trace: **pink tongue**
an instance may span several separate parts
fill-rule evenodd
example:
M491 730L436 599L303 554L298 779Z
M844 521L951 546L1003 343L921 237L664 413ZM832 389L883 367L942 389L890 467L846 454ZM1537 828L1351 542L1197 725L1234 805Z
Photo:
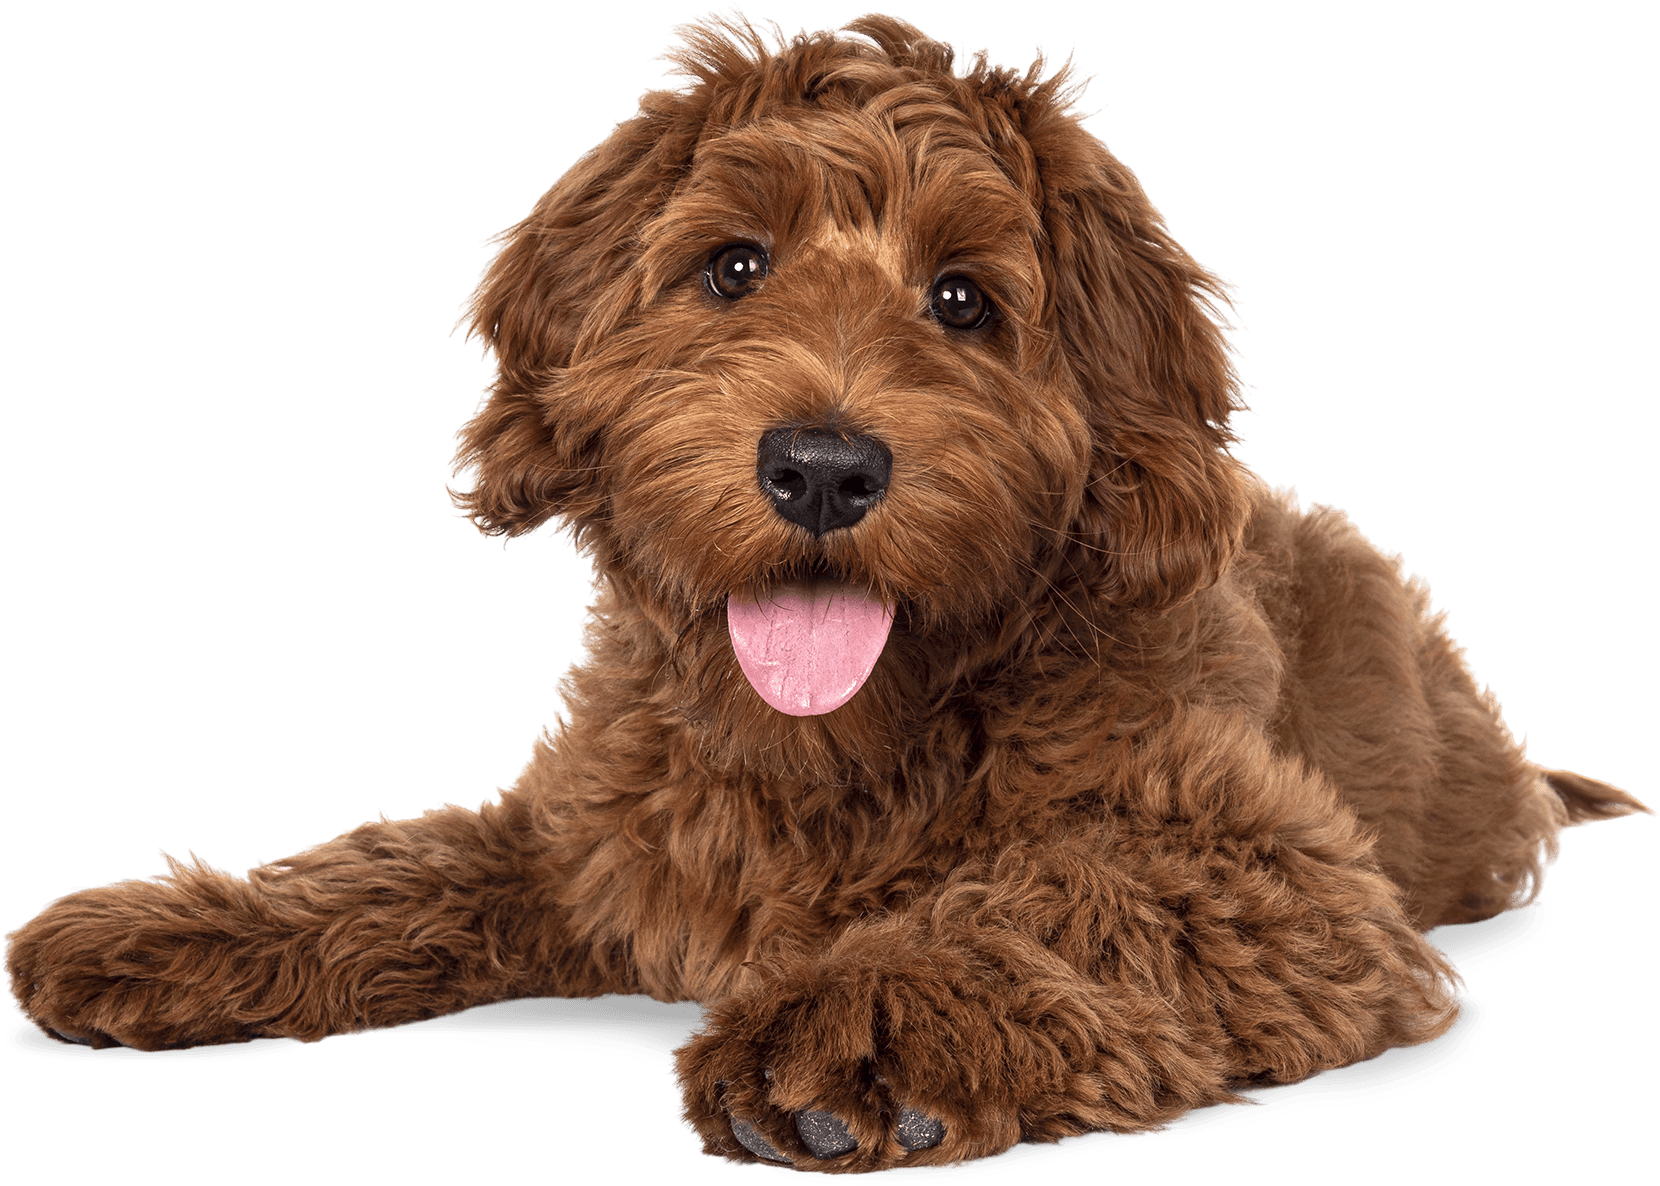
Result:
M840 582L823 580L782 585L761 603L733 594L728 603L729 632L740 666L754 689L773 708L796 717L829 713L849 700L867 679L884 646L893 617L892 608L861 590Z

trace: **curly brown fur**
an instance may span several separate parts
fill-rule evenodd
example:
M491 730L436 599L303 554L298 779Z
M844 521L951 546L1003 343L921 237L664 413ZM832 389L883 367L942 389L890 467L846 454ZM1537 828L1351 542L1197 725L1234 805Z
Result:
M1145 1130L1257 1082L1286 1082L1441 1034L1454 1018L1450 970L1419 932L1492 915L1530 898L1562 825L1643 809L1623 791L1526 762L1415 586L1331 510L1304 514L1258 485L1227 453L1235 384L1209 305L1217 284L1172 241L1133 176L1069 116L1063 79L975 64L954 74L949 50L897 21L874 17L773 49L744 28L712 25L688 35L686 91L656 94L557 184L507 239L473 304L474 325L499 358L499 379L460 446L475 481L458 499L483 531L516 535L554 519L572 527L603 575L586 664L570 677L567 721L498 804L373 825L237 880L199 866L66 897L11 937L13 991L42 1028L70 1041L150 1049L385 1026L509 997L633 992L708 1003L707 1026L679 1055L688 1116L712 1152L836 1171L946 1162L1087 1130ZM758 597L807 574L830 574L895 606L895 628L866 685L835 712L798 718L773 710L746 683L728 637L727 597ZM781 516L757 483L757 440L779 425L877 437L892 451L892 484L858 523L815 536ZM773 270L753 293L726 303L703 283L711 253L734 241L764 246ZM972 277L997 310L983 327L953 330L929 315L929 286L946 272ZM857 1146L821 1159L812 1150L828 1113Z

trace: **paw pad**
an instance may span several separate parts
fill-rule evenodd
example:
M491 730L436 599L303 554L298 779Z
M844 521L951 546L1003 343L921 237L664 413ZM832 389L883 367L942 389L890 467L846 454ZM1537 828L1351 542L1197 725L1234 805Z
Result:
M827 1161L858 1149L858 1141L849 1131L844 1121L828 1110L811 1110L796 1114L795 1128L803 1144L815 1158ZM943 1122L913 1107L905 1106L900 1109L894 1131L897 1142L908 1153L935 1147L943 1141L946 1131ZM729 1114L728 1119L733 1135L743 1147L762 1159L788 1165L792 1159L774 1147L750 1121Z
M900 1145L908 1151L917 1151L938 1145L944 1139L945 1129L943 1122L912 1107L906 1106L900 1109L895 1131L895 1135Z
M747 1149L758 1157L787 1164L789 1159L773 1147L752 1124L738 1117L730 1117L730 1124L734 1137Z
M816 1158L827 1159L839 1156L858 1148L858 1142L848 1131L843 1121L827 1110L801 1112L795 1118L795 1126L802 1141Z

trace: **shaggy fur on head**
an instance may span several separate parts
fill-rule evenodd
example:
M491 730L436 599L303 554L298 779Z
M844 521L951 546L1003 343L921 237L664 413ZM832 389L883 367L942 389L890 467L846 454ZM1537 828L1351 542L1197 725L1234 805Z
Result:
M586 662L569 680L569 716L498 804L375 824L238 880L200 866L65 897L11 937L13 991L42 1028L72 1042L154 1049L395 1024L510 997L623 992L706 1002L707 1025L678 1055L688 1117L712 1153L834 1171L946 1162L1090 1130L1146 1130L1253 1083L1289 1081L1441 1034L1454 1017L1450 970L1420 932L1487 917L1529 899L1562 825L1642 808L1620 790L1527 762L1414 586L1333 511L1304 514L1254 481L1227 452L1235 383L1209 306L1216 284L1170 237L1133 176L1069 114L1062 80L974 64L957 74L948 48L889 18L775 46L730 25L692 30L680 58L692 85L653 95L510 231L473 304L474 327L499 358L499 380L461 440L472 488L456 497L481 530L513 535L553 520L571 526L602 578ZM810 580L890 607L894 626L867 682L834 712L796 717L771 707L744 676L729 631L728 600L762 602ZM774 432L887 451L892 467L854 519L817 532L790 518L757 463ZM990 303L983 323L949 325L935 295L944 277L961 277ZM736 297L714 290L711 262L738 243L767 265Z

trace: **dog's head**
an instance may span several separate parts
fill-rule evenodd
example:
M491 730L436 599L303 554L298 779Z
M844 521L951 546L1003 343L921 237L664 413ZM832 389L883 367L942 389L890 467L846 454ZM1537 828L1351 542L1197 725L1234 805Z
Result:
M648 94L639 113L575 166L512 232L474 299L474 325L499 357L499 381L464 435L460 457L477 479L458 499L483 531L516 535L555 517L568 522L621 595L683 647L706 634L724 647L717 682L734 695L725 607L745 667L777 660L797 690L767 697L785 711L822 711L831 693L811 687L815 630L838 629L841 650L877 649L894 613L897 638L863 699L888 700L945 650L1004 638L1058 596L1157 612L1212 582L1233 548L1245 511L1244 484L1225 450L1234 386L1223 343L1207 312L1215 283L1167 235L1134 177L1070 116L1061 80L975 65L957 75L948 49L896 20L868 17L849 27L856 36L808 35L771 50L750 32L723 26L692 31L680 61L695 82L685 92Z

